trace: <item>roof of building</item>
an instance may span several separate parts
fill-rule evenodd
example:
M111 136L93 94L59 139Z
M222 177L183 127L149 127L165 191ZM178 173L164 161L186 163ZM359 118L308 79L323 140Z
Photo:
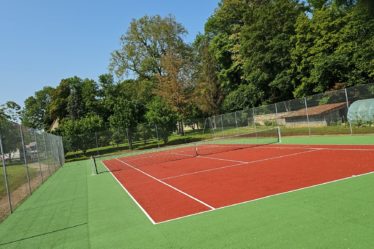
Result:
M308 107L308 115L311 116L319 115L327 113L331 111L341 109L345 107L346 107L346 102L342 102L338 103L326 104L318 106ZM281 116L284 118L295 117L306 116L306 110L307 109L303 108L296 111L287 112L287 114Z

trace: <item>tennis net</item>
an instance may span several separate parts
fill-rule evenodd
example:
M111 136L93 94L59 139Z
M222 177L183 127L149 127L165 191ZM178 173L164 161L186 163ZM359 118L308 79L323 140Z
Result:
M280 133L279 128L271 128L269 129L232 136L226 137L219 137L214 139L206 140L195 143L182 144L171 148L167 147L163 150L159 150L141 154L124 157L120 158L121 161L134 167L141 167L159 164L162 163L209 155L232 151L242 149L271 144L280 142ZM118 167L113 167L109 170L121 170L126 167L118 163Z

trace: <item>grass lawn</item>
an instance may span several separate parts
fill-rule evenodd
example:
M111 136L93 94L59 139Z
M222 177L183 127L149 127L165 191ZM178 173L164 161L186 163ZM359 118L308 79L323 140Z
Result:
M16 211L0 224L0 248L142 248L159 249L178 248L272 248L280 249L299 248L374 248L374 201L373 197L374 173L320 186L277 196L157 225L152 225L142 212L108 172L95 176L91 175L91 165L89 160L82 161L67 163L34 192ZM283 138L283 143L324 144L374 144L373 136L301 136Z
M11 191L15 190L22 185L28 182L27 181L26 169L24 165L10 165L12 166L7 166L7 172L9 188ZM0 179L1 177L0 184L0 197L6 196L6 192L4 183L3 169L1 165L0 170ZM39 171L33 168L29 168L30 178L34 177L38 172Z

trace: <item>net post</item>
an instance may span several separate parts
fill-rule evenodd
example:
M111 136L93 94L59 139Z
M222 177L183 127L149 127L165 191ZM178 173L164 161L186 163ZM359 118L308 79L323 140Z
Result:
M278 143L282 143L281 136L281 130L279 126L277 127L278 137Z
M98 175L98 171L97 167L96 158L93 156L91 156L91 159L93 163L93 175Z

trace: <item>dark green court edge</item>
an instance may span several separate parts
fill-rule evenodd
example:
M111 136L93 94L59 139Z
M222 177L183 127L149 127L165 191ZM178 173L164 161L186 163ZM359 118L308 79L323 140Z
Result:
M278 249L301 248L374 248L374 174L367 175L265 199L153 226L146 217L108 172L95 176L91 175L90 161L86 160L65 165L43 185L11 215L0 224L0 248L130 248L163 248L274 248ZM374 144L374 135L363 136L320 136L283 138L282 143L309 144Z

